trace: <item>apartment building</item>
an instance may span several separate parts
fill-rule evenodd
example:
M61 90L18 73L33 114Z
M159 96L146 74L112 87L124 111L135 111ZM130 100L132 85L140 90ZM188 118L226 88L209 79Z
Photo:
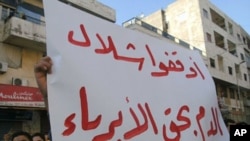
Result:
M145 33L164 40L171 40L186 48L199 51L215 83L219 104L224 118L230 118L236 121L242 121L250 123L250 79L249 75L250 61L250 36L244 29L219 9L208 0L177 0L164 9L161 9L147 16L133 18L123 23L123 26L135 30Z
M36 63L46 54L46 43L45 18L42 0L1 0L0 3L0 74L0 138L2 138L4 134L13 132L16 130L23 130L31 133L38 132L49 132L49 121L45 107L43 98L37 86L34 75L33 68ZM94 0L62 0L65 4L69 4L74 7L88 12L94 15L109 21L111 22L115 22L115 11L111 8L100 3Z

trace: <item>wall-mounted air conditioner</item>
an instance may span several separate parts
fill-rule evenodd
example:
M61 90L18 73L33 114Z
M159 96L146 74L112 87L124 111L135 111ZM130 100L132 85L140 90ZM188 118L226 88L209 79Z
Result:
M8 63L0 61L0 73L4 73L7 72L8 67Z
M12 78L12 85L23 86L28 86L28 80L23 78Z

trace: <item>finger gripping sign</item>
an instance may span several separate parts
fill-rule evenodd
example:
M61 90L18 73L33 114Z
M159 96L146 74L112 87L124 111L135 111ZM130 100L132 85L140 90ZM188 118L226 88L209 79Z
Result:
M186 49L171 41L163 41L138 32L123 28L113 23L108 22L59 1L44 0L46 23L47 53L52 58L53 62L52 74L48 74L48 87L49 109L53 140L67 141L72 140L103 141L127 141L149 140L166 141L224 141L229 140L229 135L224 123L218 107L215 88L211 77L198 52Z

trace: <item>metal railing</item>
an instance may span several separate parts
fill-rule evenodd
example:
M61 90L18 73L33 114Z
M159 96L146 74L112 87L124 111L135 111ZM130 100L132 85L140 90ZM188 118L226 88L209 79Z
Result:
M10 14L4 21L5 23L14 16L15 17L17 17L24 20L29 21L33 23L41 25L45 25L45 21L44 21L40 19L35 18L27 15L24 13L17 12Z
M191 49L191 45L188 43L171 35L166 32L159 29L147 23L136 17L135 17L131 19L127 21L126 21L123 23L122 24L123 27L128 27L135 24L140 26L146 29L156 33L163 36L164 37L175 42L176 43L177 43L186 48L191 50L195 50L199 52L202 56L203 55L202 53L203 51L196 47L192 47Z

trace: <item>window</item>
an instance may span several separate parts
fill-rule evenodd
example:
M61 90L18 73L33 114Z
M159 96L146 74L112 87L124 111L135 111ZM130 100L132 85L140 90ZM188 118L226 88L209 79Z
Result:
M214 31L214 37L216 46L220 47L224 49L225 49L224 37L218 33Z
M208 11L205 9L203 9L203 16L208 19Z
M233 35L233 25L232 24L228 22L229 33L232 35Z
M234 89L230 88L229 90L230 96L231 99L235 99Z
M237 34L237 37L240 42L241 40L240 34Z
M227 99L227 90L226 86L222 85L221 86L221 97L226 97Z
M224 17L219 14L219 13L212 9L210 9L210 13L212 22L221 28L226 31L227 30L226 27L226 23Z
M227 98L227 96L228 98L227 93L222 93L222 97L223 97Z
M1 14L2 12L1 16L1 20L6 20L8 16L12 13L13 15L14 11L14 10L4 6L2 6L2 10Z
M246 40L244 36L243 39L244 44L246 44Z
M242 79L242 75L240 67L240 64L235 64L235 72L237 79L243 80Z
M232 67L228 66L228 71L230 75L233 75Z
M247 74L244 73L244 80L247 81Z
M244 54L240 53L241 59L241 60L245 60Z
M239 100L239 95L240 94L236 93L237 100Z
M206 32L207 40L208 42L212 42L211 34L207 33Z
M4 20L8 17L8 11L7 7L2 6L4 7L2 7L2 12L1 19Z
M220 71L224 71L224 66L223 57L219 55L218 56L217 58L218 62L218 67Z
M227 40L228 48L229 52L233 55L237 57L238 55L237 56L236 44L232 42L229 40Z
M217 67L215 65L215 60L211 58L210 59L210 66L213 68Z

